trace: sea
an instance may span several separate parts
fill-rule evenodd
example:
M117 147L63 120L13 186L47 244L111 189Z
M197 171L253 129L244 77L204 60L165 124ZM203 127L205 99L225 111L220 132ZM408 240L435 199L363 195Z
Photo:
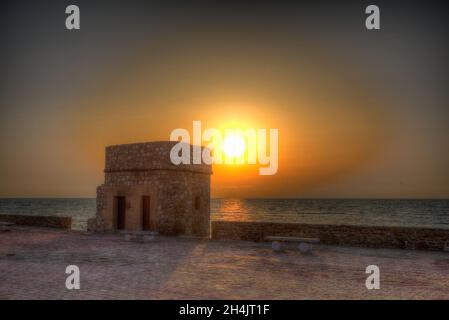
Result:
M347 225L389 226L423 227L449 229L449 199L433 199L429 200L417 199L244 199L216 198L211 200L211 220L240 221L275 222ZM95 198L0 198L0 214L12 214L35 215L89 217L95 217Z

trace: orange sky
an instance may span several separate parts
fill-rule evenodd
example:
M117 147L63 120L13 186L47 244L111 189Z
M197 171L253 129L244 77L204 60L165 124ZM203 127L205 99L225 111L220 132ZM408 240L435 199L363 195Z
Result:
M192 120L202 120L203 128L237 126L244 128L279 128L279 170L275 176L259 176L256 166L213 166L212 196L217 197L449 197L447 109L444 102L444 92L439 86L443 74L437 62L445 61L437 47L439 34L433 31L415 35L420 41L419 46L413 37L404 37L400 47L394 39L408 32L404 23L386 33L367 36L362 30L337 23L345 20L338 17L326 19L331 27L313 25L323 20L285 20L283 12L267 13L263 21L256 16L252 20L243 13L225 28L226 20L202 19L183 11L178 13L182 18L176 28L161 18L150 25L147 18L139 20L134 13L112 8L107 18L72 37L45 24L35 30L10 22L11 37L2 64L6 81L1 98L0 137L0 197L92 197L103 178L104 146L115 144L168 139L174 128L192 129ZM112 19L118 13L123 19Z

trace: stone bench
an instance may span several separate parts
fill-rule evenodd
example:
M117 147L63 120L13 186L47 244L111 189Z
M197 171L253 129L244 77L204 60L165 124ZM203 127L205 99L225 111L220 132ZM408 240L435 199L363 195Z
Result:
M158 233L154 231L147 231L137 230L133 231L129 230L123 230L119 233L123 234L126 241L147 242L153 240Z
M314 244L316 244L320 243L320 239L316 238L295 237L273 236L268 236L264 238L267 241L272 241L272 247L273 251L280 251L281 249L281 243L286 242L290 242L299 243L298 248L301 253L307 253L311 252L313 243Z

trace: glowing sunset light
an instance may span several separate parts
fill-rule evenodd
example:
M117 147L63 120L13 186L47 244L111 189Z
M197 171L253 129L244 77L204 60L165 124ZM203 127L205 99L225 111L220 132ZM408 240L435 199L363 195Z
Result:
M224 138L223 147L223 151L227 157L233 157L233 158L242 156L245 150L245 143L244 139L240 136L236 134L229 134Z
M169 135L176 129L182 129L174 139L212 151L198 154L199 162L212 161L211 196L217 198L449 198L449 128L446 124L449 112L439 80L445 78L446 48L444 27L425 24L417 37L408 37L414 21L399 13L397 19L406 19L394 31L395 37L385 36L385 29L377 42L376 30L365 31L363 7L348 5L348 16L337 17L335 12L302 5L262 6L255 11L245 5L239 10L209 4L205 7L156 5L147 13L145 4L137 10L124 3L108 7L107 21L97 21L84 31L64 30L63 11L57 32L42 33L40 26L23 34L22 19L9 19L5 41L11 44L3 58L2 74L5 80L0 101L0 148L7 157L0 158L0 197L96 197L95 187L103 181L105 146L143 142L172 140ZM28 18L20 5L8 5L6 11ZM52 18L43 20L42 31L54 28ZM348 27L345 17L360 22L360 27ZM165 17L176 17L183 28L172 28L173 21ZM39 13L54 15L53 10L42 10L47 5L39 5ZM101 6L93 6L91 15L101 15ZM68 31L70 38L70 54L66 54ZM404 93L404 88L413 93L413 99ZM277 129L278 133L272 140L271 129ZM201 127L195 128L193 121L201 121ZM406 41L398 47L398 38ZM180 149L178 161L184 160ZM410 59L400 59L404 53ZM193 159L193 153L184 159Z

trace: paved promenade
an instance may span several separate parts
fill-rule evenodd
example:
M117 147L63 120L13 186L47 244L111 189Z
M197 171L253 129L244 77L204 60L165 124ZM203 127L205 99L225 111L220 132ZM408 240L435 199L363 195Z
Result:
M315 247L313 255L303 255L293 248L281 253L273 253L268 243L221 241L209 241L167 237L158 237L151 243L126 242L120 235L79 233L39 228L15 226L10 232L0 231L0 299L387 299L391 298L406 299L449 299L449 253L384 249L353 248L321 245ZM367 290L365 286L365 267L372 264L379 265L381 273L381 290ZM65 270L67 265L78 265L81 273L81 290L67 290L65 286Z

